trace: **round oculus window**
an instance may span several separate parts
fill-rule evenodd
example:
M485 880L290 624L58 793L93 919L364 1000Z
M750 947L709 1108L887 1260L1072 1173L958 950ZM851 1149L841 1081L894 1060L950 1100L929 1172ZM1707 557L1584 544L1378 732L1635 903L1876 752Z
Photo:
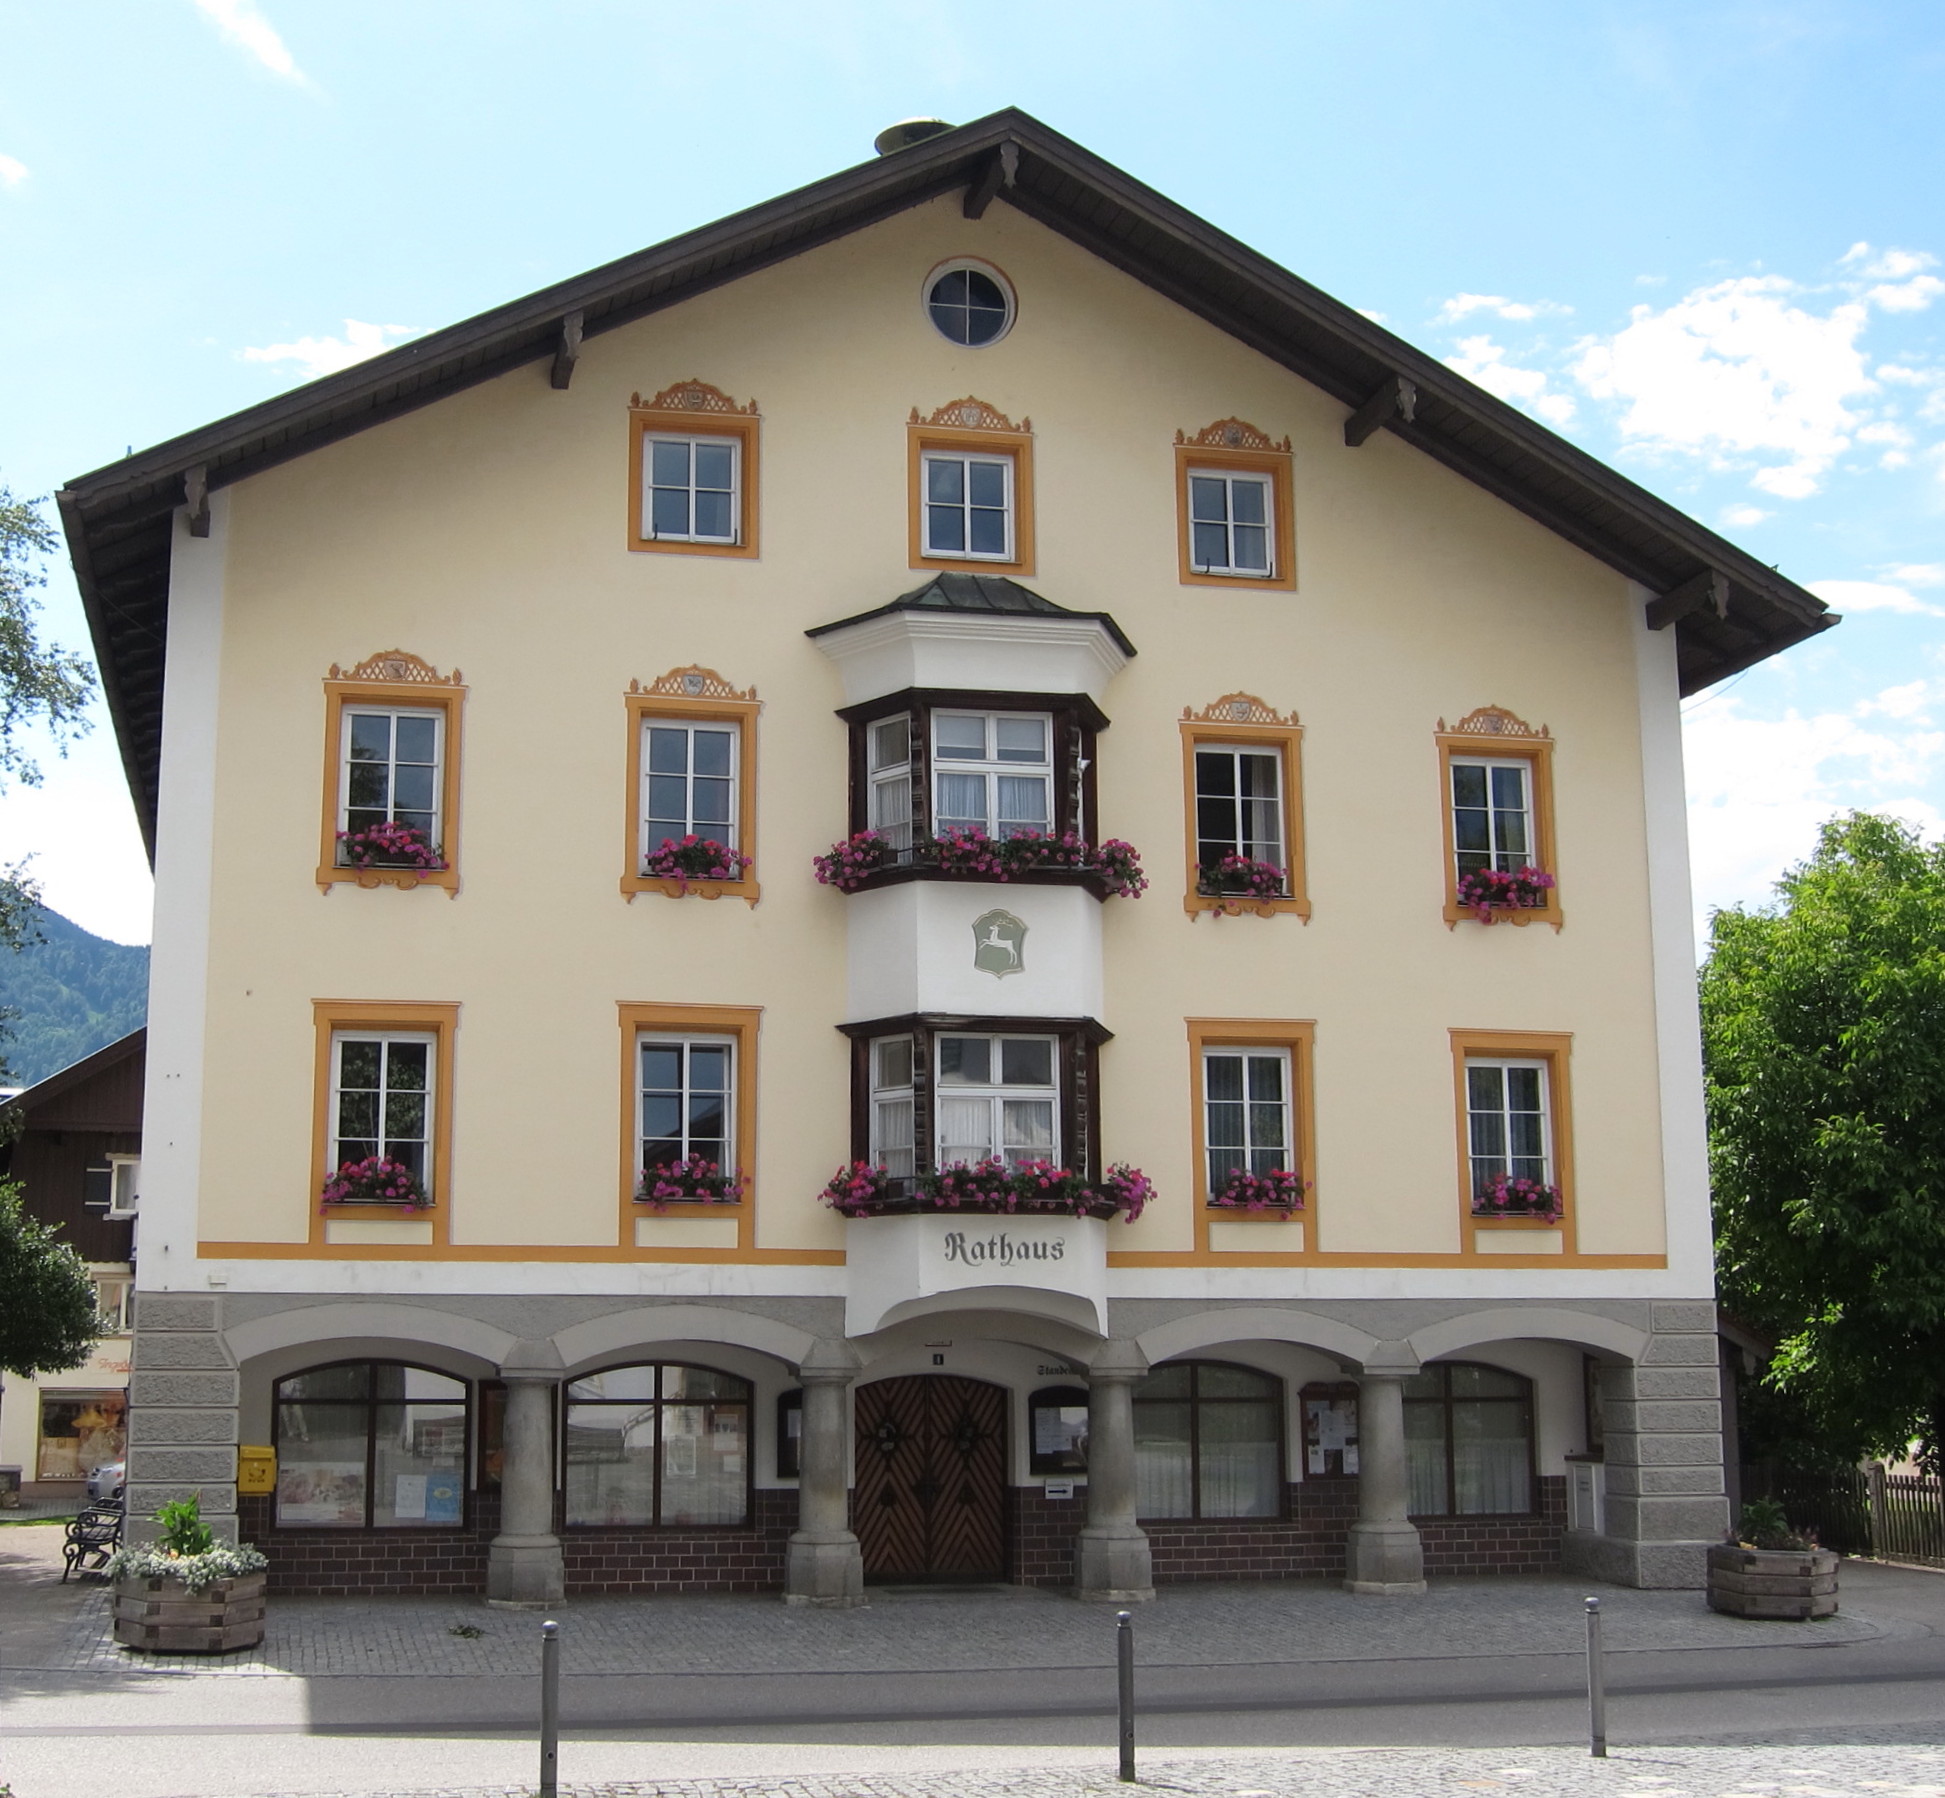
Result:
M947 340L960 346L977 347L997 341L1009 329L1014 317L1014 299L1010 288L997 271L977 262L959 262L946 265L926 278L925 304L932 323Z

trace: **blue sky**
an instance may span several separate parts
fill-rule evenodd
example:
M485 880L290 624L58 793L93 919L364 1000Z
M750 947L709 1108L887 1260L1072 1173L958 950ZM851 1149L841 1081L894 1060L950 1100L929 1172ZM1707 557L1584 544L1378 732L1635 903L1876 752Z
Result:
M1699 903L1757 901L1833 810L1865 804L1945 828L1945 406L1945 10L1933 1L1751 4L1687 0L1283 0L1283 4L770 0L98 0L58 7L0 0L0 483L27 495L385 347L864 159L880 126L915 113L963 120L1016 104L1481 381L1832 600L1844 626L1692 703L1687 728ZM106 721L34 790L0 794L0 859L32 852L51 904L123 942L148 939L148 880ZM64 564L46 590L50 634L86 640Z

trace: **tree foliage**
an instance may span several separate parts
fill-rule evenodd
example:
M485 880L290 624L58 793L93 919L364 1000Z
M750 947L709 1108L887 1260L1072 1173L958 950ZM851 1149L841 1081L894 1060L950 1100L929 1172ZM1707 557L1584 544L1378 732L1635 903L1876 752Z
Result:
M23 1378L75 1368L87 1359L98 1336L96 1297L85 1262L75 1249L60 1240L58 1228L35 1221L25 1211L17 1184L0 1182L0 1369Z
M1767 1378L1790 1409L1799 1409L1828 1455L1896 1454L1917 1438L1931 1460L1945 1450L1945 845L1928 846L1902 823L1857 812L1824 826L1815 854L1780 880L1774 909L1718 911L1701 989L1720 1285L1728 1307L1779 1341Z
M12 778L33 786L40 780L40 769L20 738L24 728L32 721L43 718L58 742L89 727L85 711L94 691L94 671L84 656L40 643L36 624L39 602L34 593L46 583L36 559L56 548L56 536L40 515L38 502L17 500L9 490L0 485L0 782Z

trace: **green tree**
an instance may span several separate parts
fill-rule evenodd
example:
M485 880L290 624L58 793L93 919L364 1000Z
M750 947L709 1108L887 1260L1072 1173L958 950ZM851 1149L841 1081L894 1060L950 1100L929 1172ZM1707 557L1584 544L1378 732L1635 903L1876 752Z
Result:
M0 1182L0 1368L22 1378L74 1368L86 1360L98 1336L96 1296L84 1260L73 1247L60 1241L58 1229L27 1216L16 1185Z
M1720 1285L1728 1307L1779 1341L1766 1380L1785 1409L1802 1417L1825 1456L1899 1453L1916 1438L1934 1465L1945 1452L1945 844L1929 846L1902 823L1856 812L1825 824L1815 854L1779 881L1777 906L1716 912L1701 993Z

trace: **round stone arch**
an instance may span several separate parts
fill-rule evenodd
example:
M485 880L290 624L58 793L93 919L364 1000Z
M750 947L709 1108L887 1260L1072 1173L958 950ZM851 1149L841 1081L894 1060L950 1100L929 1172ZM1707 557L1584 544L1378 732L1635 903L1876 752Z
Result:
M1634 1326L1600 1315L1561 1307L1507 1306L1466 1313L1421 1328L1407 1338L1422 1362L1445 1358L1482 1344L1523 1339L1565 1342L1618 1357L1632 1364L1640 1361L1650 1340L1648 1333Z
M720 1343L750 1350L797 1367L812 1351L818 1339L810 1333L774 1319L719 1306L669 1304L630 1308L558 1330L551 1339L566 1369L613 1363L638 1351L649 1360L660 1343Z
M400 1303L359 1302L293 1306L229 1327L223 1337L238 1366L270 1354L288 1360L280 1351L315 1351L319 1363L334 1359L409 1358L430 1350L445 1350L444 1360L461 1357L490 1375L506 1358L519 1339L511 1333L459 1313Z
M1316 1349L1354 1370L1364 1365L1381 1340L1350 1324L1301 1309L1276 1306L1238 1306L1190 1314L1153 1327L1135 1340L1151 1365L1226 1343L1259 1340L1283 1342Z

